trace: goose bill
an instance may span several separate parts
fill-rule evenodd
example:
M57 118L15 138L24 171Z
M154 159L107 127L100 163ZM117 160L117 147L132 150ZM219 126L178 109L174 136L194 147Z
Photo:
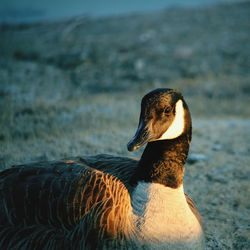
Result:
M135 136L131 139L127 145L128 150L130 151L134 151L138 149L144 145L144 144L148 142L152 139L154 138L154 134L153 134L151 129L150 128L150 122L141 121L136 132Z

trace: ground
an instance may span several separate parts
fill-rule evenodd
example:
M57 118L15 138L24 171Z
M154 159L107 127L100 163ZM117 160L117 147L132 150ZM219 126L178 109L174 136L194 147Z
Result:
M134 134L137 127L141 97L149 91L159 87L176 88L182 92L190 108L193 121L193 137L189 159L186 165L184 184L185 190L194 200L203 219L207 249L250 249L250 80L250 1L239 3L203 8L183 9L173 8L160 12L148 14L137 14L99 19L94 19L84 16L58 22L14 25L2 24L0 30L0 167L4 169L16 164L34 161L49 160L81 155L103 153L140 157L141 151L133 153L127 152L126 145Z

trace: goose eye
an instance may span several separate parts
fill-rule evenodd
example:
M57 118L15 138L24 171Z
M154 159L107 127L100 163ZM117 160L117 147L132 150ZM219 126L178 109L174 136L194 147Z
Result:
M165 114L169 114L171 112L171 108L170 107L166 107L164 111Z

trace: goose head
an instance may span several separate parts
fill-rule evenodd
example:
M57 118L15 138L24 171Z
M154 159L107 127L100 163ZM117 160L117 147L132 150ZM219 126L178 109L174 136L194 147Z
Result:
M183 98L182 94L178 90L168 89L157 89L150 92L144 96L141 102L141 111L140 115L138 128L136 132L134 137L130 140L127 146L129 151L133 151L138 149L146 143L161 140L171 140L179 137L184 134L188 134L189 142L191 139L191 118L189 110L187 105Z

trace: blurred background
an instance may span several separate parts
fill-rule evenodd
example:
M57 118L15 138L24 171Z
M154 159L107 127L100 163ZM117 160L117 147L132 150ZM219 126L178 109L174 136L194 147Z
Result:
M248 198L250 194L250 37L250 1L199 0L185 1L117 1L61 1L0 0L0 169L8 168L15 164L59 159L88 154L106 153L136 157L140 157L143 149L128 154L126 145L136 131L139 116L141 99L145 94L153 89L162 87L179 89L183 94L191 111L193 122L193 138L185 173L185 191L194 199L203 218L207 244L207 249L250 249L250 202Z
M191 0L187 1L183 0L157 0L153 1L135 0L129 0L125 1L121 0L109 0L105 1L93 0L52 0L37 1L27 0L20 1L14 0L2 0L0 6L0 22L28 22L44 20L59 20L63 18L68 18L79 15L85 15L91 17L103 17L113 15L121 15L138 12L139 13L151 12L173 7L183 7L206 6L221 3L239 2L239 0Z

